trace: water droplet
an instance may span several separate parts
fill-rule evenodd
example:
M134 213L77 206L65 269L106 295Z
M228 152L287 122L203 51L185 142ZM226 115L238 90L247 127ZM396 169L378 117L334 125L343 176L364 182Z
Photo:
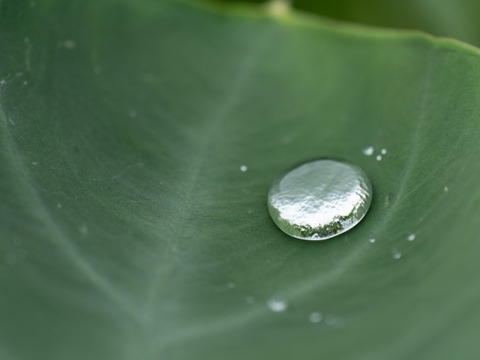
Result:
M392 252L392 258L396 260L400 259L402 257L402 253L397 249L393 249Z
M247 296L245 299L245 301L249 304L253 304L254 302L254 298L251 296Z
M38 164L38 162L34 161L32 161L32 165L37 166Z
M445 186L444 188L444 192L447 193L449 190L448 186Z
M319 312L312 312L309 316L309 321L313 323L318 323L322 321L323 317L323 315Z
M382 155L386 155L387 153L387 151L384 147L382 150L381 148L381 153Z
M76 42L73 40L64 40L66 41L62 41L58 42L58 46L61 47L68 49L74 49L76 46Z
M240 169L242 172L246 172L248 169L246 165L242 165L241 167L240 165Z
M382 160L382 156L381 155L377 155L376 158L377 161L381 161Z
M373 146L369 146L369 147L363 149L362 151L364 155L369 156L373 155L374 151L374 147Z
M288 306L288 304L286 300L280 297L276 296L267 301L267 304L271 311L276 312L282 312L286 310Z
M325 322L326 324L331 326L335 325L337 320L335 316L331 314L327 314L325 318Z
M374 238L370 238L369 241L371 243L375 243L376 239Z
M89 231L87 226L84 225L79 228L80 233L84 234L82 235L87 235Z
M62 204L58 203L57 202L57 207L58 209L62 208Z
M324 240L343 233L358 224L367 213L372 199L372 188L370 182L362 169L350 163L325 159L321 159L304 163L291 169L276 179L272 185L268 197L268 206L271 217L277 226L288 235L302 240Z
M411 241L415 240L416 236L416 235L412 233L413 234L409 234L407 237L407 240L410 241Z
M138 117L137 116L137 112L135 110L131 110L129 113L129 117L134 118Z
M228 282L227 287L233 289L231 288L235 288L235 286L236 286L234 282Z
M69 49L72 49L76 47L76 42L72 40L67 40L64 42L64 46Z

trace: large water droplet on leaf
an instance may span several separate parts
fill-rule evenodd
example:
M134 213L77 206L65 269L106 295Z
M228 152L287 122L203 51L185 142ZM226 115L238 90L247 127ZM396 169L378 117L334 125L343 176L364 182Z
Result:
M372 187L364 171L357 166L344 161L327 159L320 159L307 162L295 167L278 177L273 183L268 196L268 206L271 217L278 227L287 234L298 239L309 240L324 240L343 233L358 224L368 211L372 198Z

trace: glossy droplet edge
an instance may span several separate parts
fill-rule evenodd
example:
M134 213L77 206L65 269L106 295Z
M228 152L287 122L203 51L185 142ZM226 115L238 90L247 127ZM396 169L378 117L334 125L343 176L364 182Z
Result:
M270 189L267 202L268 210L273 221L281 231L290 236L297 239L309 241L322 241L327 240L342 234L350 230L359 224L367 214L373 198L373 188L371 182L363 169L356 165L342 159L328 158L320 158L296 164L279 175L273 183ZM324 226L317 227L313 227L306 225L299 225L290 223L287 219L282 219L278 211L271 203L271 195L275 185L278 182L287 174L299 167L310 162L318 161L320 160L327 160L336 161L348 165L353 169L360 174L365 183L367 191L370 195L362 205L353 209L351 213L346 216L340 216L332 222ZM364 207L364 211L358 212Z

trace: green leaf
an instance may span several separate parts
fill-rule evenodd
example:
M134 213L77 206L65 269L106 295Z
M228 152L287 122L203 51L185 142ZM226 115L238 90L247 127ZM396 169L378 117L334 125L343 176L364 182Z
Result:
M466 359L477 358L480 290L475 272L480 254L479 134L480 130L480 52L468 46L415 33L371 30L342 25L288 13L276 18L263 8L206 6L170 1L7 1L0 2L0 320L0 358L5 360L156 359ZM280 172L296 162L320 156L342 157L364 168L373 183L374 199L369 213L358 227L330 241L306 242L290 238L272 224L265 201L270 184ZM272 313L265 302L277 294L290 303L284 312ZM307 320L312 312L321 312L325 319L316 325ZM374 156L363 155L362 148L375 146ZM379 162L375 158L383 147L388 151ZM396 261L391 254L396 250L403 255Z
M422 1L412 0L399 1L389 0L367 0L363 1L347 0L328 0L324 1L306 0L293 0L293 5L300 9L337 19L377 26L415 29L425 31L440 36L452 37L476 45L480 45L480 28L477 18L480 8L480 2L473 0L426 0Z
M454 38L478 46L480 45L480 28L477 15L480 11L480 2L473 0L406 0L402 1L388 0L365 0L361 1L353 0L274 0L278 2L290 2L292 6L300 10L339 20L380 27L421 30L437 36ZM252 3L266 3L262 0L242 0ZM226 2L236 2L240 0L220 0Z

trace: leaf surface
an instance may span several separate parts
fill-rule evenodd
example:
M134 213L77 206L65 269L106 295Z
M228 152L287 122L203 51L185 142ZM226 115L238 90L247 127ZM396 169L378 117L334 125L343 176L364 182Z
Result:
M0 250L0 354L2 359L132 359L432 359L473 358L478 355L479 289L476 271L480 249L479 131L480 127L480 52L463 44L408 32L382 32L288 14L278 19L259 8L198 5L172 1L19 1L0 2ZM290 238L275 227L268 214L265 200L270 185L280 172L297 162L321 156L341 157L361 166L373 181L374 199L369 213L358 227L332 240L311 243ZM286 311L274 314L265 303L276 294L289 301ZM315 325L307 320L312 312L321 312L324 320ZM376 147L373 157L361 153L368 145ZM387 150L381 161L375 160L382 148ZM396 261L392 252L402 253Z

